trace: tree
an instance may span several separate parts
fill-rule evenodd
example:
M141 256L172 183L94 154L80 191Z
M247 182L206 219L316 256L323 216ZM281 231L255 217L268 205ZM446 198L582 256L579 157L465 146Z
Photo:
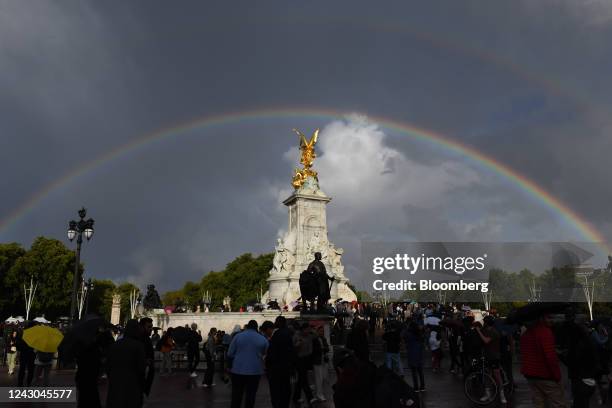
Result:
M72 291L72 282L75 264L75 254L59 240L42 237L38 237L27 252L16 261L9 271L5 282L12 289L9 296L10 302L16 303L23 298L23 284L28 283L31 276L38 285L32 308L32 314L44 314L48 318L53 319L69 313ZM24 311L24 304L22 299L21 306Z
M370 302L373 300L371 296L367 291L355 290L354 291L354 292L356 295L358 301L361 302Z
M122 321L126 321L131 318L131 314L130 295L134 289L139 290L138 287L131 283L126 282L117 286L115 293L118 293L121 297L121 311Z
M202 301L202 292L200 284L193 282L189 281L185 283L185 284L182 290L183 299L185 304L188 309L195 311L197 307Z
M89 300L88 309L88 313L98 315L108 320L110 320L112 304L112 297L116 289L116 285L110 280L100 280L94 279L92 282L94 286L93 290L88 294Z
M179 306L183 304L184 304L184 294L182 290L177 290L175 291L169 291L165 293L162 297L162 302L164 306Z
M229 295L232 299L232 303L233 307L237 308L244 305L249 302L256 300L261 287L267 285L267 280L272 264L273 254L264 254L254 258L249 252L238 257L227 265L225 269L218 274L208 274L201 280L201 288L203 291L208 290L215 301L214 306L221 305L223 297ZM220 288L219 284L224 284Z
M26 251L19 243L8 243L6 244L0 244L0 310L8 314L14 315L23 313L23 307L19 308L18 300L14 295L14 293L17 288L10 285L10 282L7 282L9 271L21 257L25 255Z
M211 310L215 310L221 306L225 296L231 296L233 305L239 307L257 299L261 288L267 286L267 278L272 265L273 254L265 254L255 257L249 252L238 257L228 264L223 271L211 271L206 274L199 283L187 282L182 289L166 292L163 297L164 305L180 306L184 305L194 310L201 302L203 293L207 291L211 294Z

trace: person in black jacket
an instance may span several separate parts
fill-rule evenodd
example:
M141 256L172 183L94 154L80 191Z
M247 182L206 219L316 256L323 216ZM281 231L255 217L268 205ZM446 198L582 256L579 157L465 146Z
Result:
M358 320L351 331L347 337L346 346L349 349L353 351L355 356L365 362L370 361L369 350L369 346L367 333L368 327L368 322L362 320Z
M17 344L17 350L19 353L19 363L18 382L18 386L20 387L24 386L24 378L27 370L27 379L25 385L29 387L32 383L34 372L35 353L33 349L26 344L22 337L21 332L18 337ZM28 328L33 326L33 324L28 324Z
M143 342L146 362L146 370L144 388L144 394L148 396L150 392L154 378L155 373L155 369L154 365L155 361L155 353L153 343L151 339L151 336L153 325L152 319L148 317L144 317L140 319L139 323L141 334L141 341Z
M563 334L559 337L562 342L562 352L559 356L560 360L568 366L568 374L571 384L572 397L573 401L572 408L588 408L590 400L596 389L596 382L597 374L601 366L597 353L595 344L592 342L587 328L568 319L563 324L561 330Z
M145 351L142 342L142 334L137 321L132 319L127 322L123 338L114 343L109 352L108 367L108 388L106 408L138 408L142 406L145 381L145 370L146 364Z
M273 408L288 408L290 405L291 389L290 378L294 370L295 362L296 357L293 344L293 336L287 325L286 319L282 316L278 316L275 321L275 330L270 340L268 349L265 360L270 392L271 403Z
M200 362L200 354L199 345L202 341L202 336L198 333L197 328L197 324L192 323L191 328L188 335L187 344L187 348L188 368L190 373L190 377L194 378L197 377L196 369Z

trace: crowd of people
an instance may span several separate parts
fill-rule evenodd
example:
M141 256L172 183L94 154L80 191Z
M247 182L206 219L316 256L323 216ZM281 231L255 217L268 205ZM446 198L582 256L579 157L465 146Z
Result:
M605 321L581 322L569 308L562 319L553 324L550 314L542 313L514 322L498 317L494 311L475 316L470 309L431 304L424 306L412 304L346 304L338 308L329 333L323 320L286 319L283 315L259 325L254 319L229 333L212 328L204 336L196 326L168 328L165 332L153 327L152 319L129 320L121 331L109 325L100 325L92 341L73 348L70 354L76 361L76 382L80 407L100 407L99 382L101 378L108 382L105 407L139 407L150 393L156 376L176 376L177 350L185 354L187 377L202 388L216 387L215 378L231 386L231 408L253 407L262 375L267 378L271 407L278 408L316 404L332 398L335 407L365 408L402 406L419 400L426 393L425 374L431 367L430 382L444 370L459 378L465 378L479 361L484 361L498 387L496 397L501 404L507 403L506 384L514 385L513 362L518 359L536 407L588 407L591 400L596 399L603 403L607 399L610 352L610 343ZM5 359L9 376L17 375L16 386L46 385L54 354L35 352L21 339L20 330L6 331L4 341ZM205 367L200 384L198 369L203 363ZM491 396L486 388L481 401L487 401Z

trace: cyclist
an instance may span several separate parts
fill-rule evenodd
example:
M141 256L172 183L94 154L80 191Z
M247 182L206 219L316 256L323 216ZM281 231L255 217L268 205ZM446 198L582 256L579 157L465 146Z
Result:
M477 327L476 330L484 344L484 356L492 370L494 378L498 386L499 391L500 401L503 404L507 403L504 392L503 383L500 368L501 353L500 344L500 340L501 336L494 326L495 322L495 318L489 315L484 318L484 328ZM491 391L486 388L485 394L480 400L484 402L491 398Z

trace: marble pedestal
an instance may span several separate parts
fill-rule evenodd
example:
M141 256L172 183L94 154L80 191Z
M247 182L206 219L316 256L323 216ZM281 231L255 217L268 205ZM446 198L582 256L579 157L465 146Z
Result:
M281 304L289 304L296 301L300 298L299 280L300 273L306 269L309 263L313 261L315 252L320 252L328 274L336 278L331 287L331 301L341 298L350 301L356 300L356 296L347 284L348 280L344 274L344 268L341 261L343 249L337 247L328 240L326 216L326 206L332 200L320 188L316 179L309 177L304 184L282 203L288 207L288 229L282 238L278 239L272 268L268 280L269 288L264 297L264 301L276 300Z

